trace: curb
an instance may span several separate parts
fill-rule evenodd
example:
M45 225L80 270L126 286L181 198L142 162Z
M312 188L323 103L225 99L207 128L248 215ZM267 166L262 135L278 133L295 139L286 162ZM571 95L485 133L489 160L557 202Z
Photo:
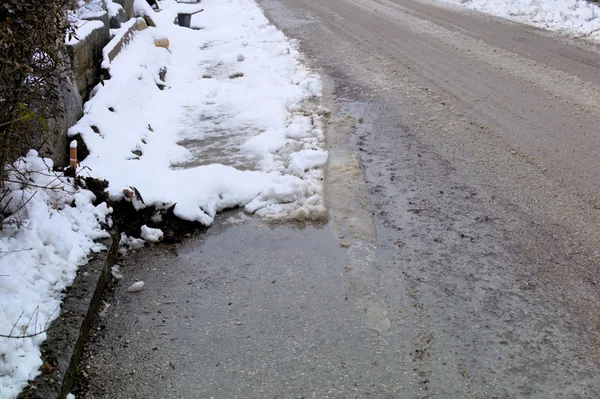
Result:
M111 267L115 264L118 254L119 240L112 238L101 241L109 249L100 253L86 264L81 266L72 285L68 290L61 307L61 315L53 321L47 331L47 338L41 347L43 365L41 368L43 372L19 395L17 399L64 399L71 390L78 375L78 365L85 344L89 336L91 322L99 310L101 299L107 287L110 276Z

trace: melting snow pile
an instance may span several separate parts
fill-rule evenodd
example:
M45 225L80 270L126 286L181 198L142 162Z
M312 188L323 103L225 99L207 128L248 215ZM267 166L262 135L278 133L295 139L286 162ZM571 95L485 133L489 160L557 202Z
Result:
M197 10L199 5L178 4L172 1L160 2L161 12L156 14L143 0L136 0L136 12L140 15L149 15L157 25L137 32L116 58L105 59L103 65L112 75L93 90L93 95L84 107L84 116L68 133L78 140L80 152L87 147L89 154L78 168L78 174L108 180L110 199L129 198L138 209L150 205L161 211L172 207L175 215L183 219L211 225L217 212L227 208L239 206L266 218L278 220L319 219L325 215L322 194L323 167L327 160L320 123L324 110L309 105L308 100L321 94L321 80L303 67L296 46L271 25L252 0L202 0L203 12L192 16L192 30L172 24L178 12ZM39 346L45 339L44 329L58 316L63 290L72 283L78 266L93 252L103 248L93 241L107 236L102 223L110 224L110 210L105 203L94 205L95 197L90 191L73 188L73 182L50 172L50 162L31 152L14 165L9 194L2 199L0 205L16 213L4 222L0 237L0 334L22 337L18 339L0 338L0 398L13 398L38 373L41 364ZM164 233L150 225L144 225L140 234L146 241L159 241ZM81 22L80 38L97 28L98 22ZM95 12L100 1L91 1L78 20ZM125 243L139 246L141 239L122 237ZM132 21L111 34L122 37ZM111 42L104 53L106 57L115 43Z
M81 172L110 181L108 190L112 199L123 198L123 191L134 186L143 197L144 205L164 209L174 205L174 214L183 219L210 225L218 211L237 206L271 219L319 219L325 215L322 194L323 165L327 162L327 154L323 149L323 132L319 128L319 117L303 107L303 101L321 94L321 81L299 64L299 53L291 42L268 22L254 2L249 0L220 1L208 0L201 3L205 11L192 16L192 26L201 29L189 29L172 24L178 12L199 9L198 5L177 4L171 1L160 2L161 12L157 14L143 2L137 2L138 12L150 15L158 27L142 30L112 62L104 61L111 75L85 106L85 116L69 131L72 136L80 135L91 153L81 164ZM170 49L155 46L155 41L167 37Z
M547 29L554 30L581 36L588 36L594 39L600 39L600 7L597 3L593 3L585 0L438 0L450 3L459 4L474 9L499 16L513 19Z
M109 236L102 226L111 210L103 203L93 206L94 195L88 191L73 188L73 183L52 173L52 160L39 158L36 151L32 151L9 168L5 192L0 201L0 207L13 215L4 220L0 234L0 324L0 334L9 335L14 338L0 337L0 398L11 398L17 395L27 382L35 376L41 364L39 345L46 339L44 331L52 320L58 316L62 291L72 283L78 266L85 262L90 252L98 252L105 248L93 240Z

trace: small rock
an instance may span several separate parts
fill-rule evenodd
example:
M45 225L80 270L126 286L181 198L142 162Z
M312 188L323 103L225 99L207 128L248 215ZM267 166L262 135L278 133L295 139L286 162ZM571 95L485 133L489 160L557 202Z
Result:
M245 60L245 56L241 54L239 54L237 58L238 63L239 62L243 62Z
M139 281L134 283L126 290L129 292L134 293L142 291L145 285L143 281Z
M240 78L244 76L244 74L240 72L236 72L238 73L235 73L229 76L229 79L233 79Z
M353 244L350 242L345 240L341 240L340 239L339 244L342 248L348 248Z
M204 79L211 79L212 77L213 76L209 74L205 74L201 77Z
M155 46L158 47L164 48L168 50L169 50L169 43L170 45L168 38L164 38L155 39L154 42Z

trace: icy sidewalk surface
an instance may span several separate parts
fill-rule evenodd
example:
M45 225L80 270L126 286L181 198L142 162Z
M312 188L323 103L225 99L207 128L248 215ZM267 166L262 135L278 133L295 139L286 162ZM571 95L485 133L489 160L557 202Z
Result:
M133 185L141 193L145 204L164 209L176 203L174 214L184 219L211 224L217 211L241 205L249 212L273 219L319 219L325 216L322 194L323 165L327 162L327 152L323 150L323 131L319 129L320 117L307 107L308 100L321 94L321 81L300 64L300 56L294 44L269 23L253 0L202 1L203 12L193 15L192 26L201 29L188 29L172 24L178 11L199 9L199 5L184 5L170 1L160 2L161 12L156 13L142 3L136 4L140 13L150 14L158 26L141 32L110 65L111 76L86 105L84 118L69 131L71 135L81 134L91 152L82 164L82 173L109 180L111 197L117 199L123 196L123 190ZM169 50L154 46L154 40L166 36L170 43ZM160 82L161 70L166 72L165 82ZM166 86L162 91L157 84Z

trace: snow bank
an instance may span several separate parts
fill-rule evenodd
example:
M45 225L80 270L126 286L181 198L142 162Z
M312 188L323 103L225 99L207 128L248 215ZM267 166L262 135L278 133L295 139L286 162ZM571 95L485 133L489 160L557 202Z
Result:
M84 107L85 116L69 131L72 136L80 134L91 153L81 164L81 172L110 181L108 192L112 199L122 198L124 189L132 186L138 189L147 205L165 209L175 204L174 214L183 219L211 225L217 212L227 208L254 204L245 209L273 219L300 218L318 219L325 215L322 196L322 166L326 160L326 153L321 149L324 139L318 127L318 118L303 109L302 102L321 93L321 81L301 65L296 47L280 32L270 25L253 0L205 1L201 4L205 11L193 16L192 25L203 29L195 31L172 24L178 12L197 10L198 6L166 1L160 3L161 13L156 13L140 0L136 2L136 9L151 16L158 26L138 32L121 53L108 66L111 76ZM319 162L300 161L294 154L300 151L320 151ZM154 45L154 38L169 38L169 50ZM165 69L166 82L159 78Z
M581 36L587 36L600 41L600 5L583 0L437 0L462 5L477 10L527 23L547 29L554 30Z
M100 227L111 210L104 204L93 206L94 194L85 190L76 190L66 179L56 175L51 170L53 161L37 157L37 152L31 151L27 156L19 160L9 169L7 191L0 202L1 207L15 214L3 222L3 229L0 234L0 334L16 336L35 335L29 338L13 339L0 337L0 398L14 398L26 384L38 374L41 365L39 345L46 339L44 331L52 320L58 316L62 291L72 283L78 266L84 262L90 251L97 252L104 248L93 241L109 235Z

